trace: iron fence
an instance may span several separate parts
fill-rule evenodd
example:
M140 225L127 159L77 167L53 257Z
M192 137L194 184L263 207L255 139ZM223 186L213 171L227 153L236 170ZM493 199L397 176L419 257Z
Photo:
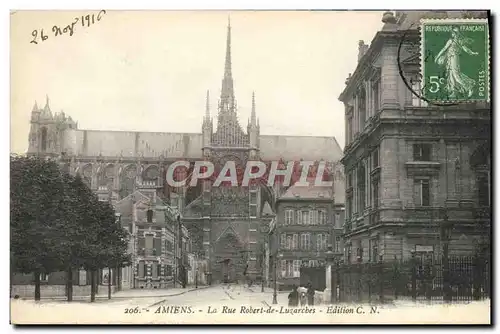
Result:
M485 256L452 256L448 258L448 271L441 257L424 256L420 257L413 257L403 261L381 262L349 264L337 264L332 266L331 283L335 288L333 294L334 302L385 302L400 299L406 299L416 301L424 301L429 303L446 301L455 302L463 302L490 298L490 279L491 267L489 257ZM326 267L317 267L301 268L300 285L310 282L316 290L324 291L326 284Z

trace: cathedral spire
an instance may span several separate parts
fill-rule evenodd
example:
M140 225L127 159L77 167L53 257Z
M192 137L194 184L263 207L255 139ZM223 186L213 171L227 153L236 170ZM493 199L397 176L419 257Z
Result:
M226 49L224 72L222 83L222 88L220 98L218 105L217 126L217 130L212 138L211 143L216 146L233 147L246 147L248 144L248 137L243 131L239 123L237 115L237 105L234 94L232 73L231 50L231 25L228 17Z
M232 71L231 64L231 29L230 18L228 15L227 39L226 42L226 51L225 66L224 77L227 78L231 78L232 80L232 74L231 69Z
M47 94L46 97L46 102L45 109L50 110L49 103L49 98Z
M52 113L50 109L49 102L49 98L47 94L46 97L46 103L44 109L42 110L42 114L43 116L48 118L52 118Z
M228 17L227 37L226 44L226 52L225 59L224 76L222 81L221 100L221 107L227 110L232 109L234 105L234 94L232 73L231 52L231 31L230 18Z
M33 107L32 112L35 112L39 110L36 99Z
M256 126L256 115L255 98L255 92L252 92L252 102L251 119L251 124L254 126Z
M209 94L209 90L207 90L206 97L206 103L205 118L207 121L210 120L210 106L209 101L210 97Z

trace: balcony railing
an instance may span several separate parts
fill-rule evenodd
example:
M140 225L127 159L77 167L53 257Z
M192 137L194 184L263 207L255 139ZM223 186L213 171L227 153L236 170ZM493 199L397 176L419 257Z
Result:
M161 254L161 252L153 248L154 249L143 249L145 248L137 250L137 255L140 256L160 256Z
M489 207L480 207L482 208L477 208L475 211L475 218L478 219L490 219L491 217L491 208Z
M404 209L404 220L425 220L432 221L442 219L443 208L438 207L417 207L413 208L408 208Z

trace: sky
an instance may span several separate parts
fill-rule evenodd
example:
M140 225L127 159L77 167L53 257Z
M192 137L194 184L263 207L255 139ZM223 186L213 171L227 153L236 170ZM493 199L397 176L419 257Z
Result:
M80 129L90 129L163 132L200 132L206 103L206 90L210 91L211 113L215 120L223 75L228 17L232 28L232 70L240 123L245 130L250 115L252 91L255 91L256 111L262 134L334 136L344 148L344 106L337 98L345 87L345 78L356 68L359 39L369 44L382 25L382 12L318 11L108 11L97 21L98 9L80 12L60 11L18 11L11 14L11 152L22 153L27 151L31 111L35 102L42 108L48 95L52 112L63 111L77 121ZM53 25L63 28L74 21L80 17L71 37L69 33L54 36ZM94 24L82 28L81 15L94 14ZM37 44L31 43L33 30L37 30ZM43 41L39 38L41 28L47 38Z

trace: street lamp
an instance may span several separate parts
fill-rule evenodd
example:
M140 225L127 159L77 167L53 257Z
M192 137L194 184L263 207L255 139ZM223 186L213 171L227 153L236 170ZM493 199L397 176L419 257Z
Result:
M378 254L379 259L379 270L380 270L378 274L380 278L379 297L379 301L380 303L384 303L384 283L385 285L384 276L384 267L383 265L384 249L380 250Z
M272 304L277 304L277 267L278 257L280 260L283 256L282 254L278 254L275 258L274 265L274 287L273 300Z
M197 290L198 286L198 280L199 264L199 257L198 253L195 253L195 259L194 263L196 267L195 274L195 287Z
M450 282L449 271L449 243L451 238L453 227L453 223L448 220L448 215L445 209L443 212L443 221L440 227L440 236L442 244L443 250L442 256L443 270L443 298L445 302L450 302L451 300Z
M264 246L264 250L261 251L261 265L260 263L261 269L261 291L263 294L264 290L264 271L265 253L265 248Z
M329 249L326 253L326 259L330 269L330 285L331 289L330 294L330 302L332 305L334 301L334 297L336 290L336 285L334 280L333 269L335 258L335 257L332 244L329 244L327 248Z

